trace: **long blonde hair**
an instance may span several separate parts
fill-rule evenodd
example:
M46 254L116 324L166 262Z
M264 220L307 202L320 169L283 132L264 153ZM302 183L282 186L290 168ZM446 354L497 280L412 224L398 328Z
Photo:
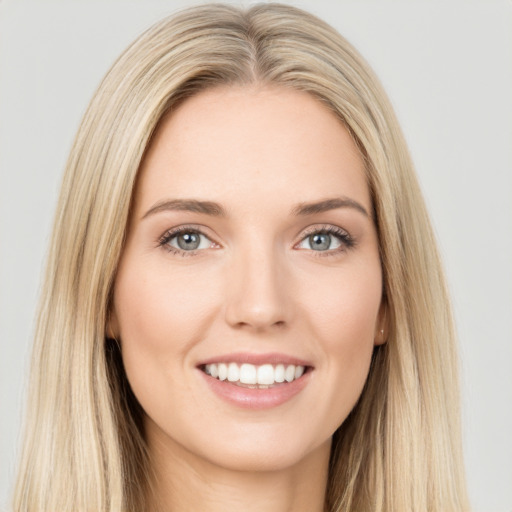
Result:
M220 85L262 83L307 91L333 111L350 131L364 158L380 241L389 334L387 343L375 349L368 380L358 404L334 435L325 508L331 512L459 511L468 509L461 450L456 346L448 298L433 234L406 145L391 107L375 75L351 45L326 23L295 7L269 3L241 9L217 3L193 8L158 22L134 42L114 64L96 92L85 115L70 154L58 204L35 336L24 444L14 499L14 511L52 512L121 511L142 512L150 471L141 423L142 412L127 383L116 345L106 338L106 329L113 282L123 245L133 190L140 162L160 119L180 102L202 90Z

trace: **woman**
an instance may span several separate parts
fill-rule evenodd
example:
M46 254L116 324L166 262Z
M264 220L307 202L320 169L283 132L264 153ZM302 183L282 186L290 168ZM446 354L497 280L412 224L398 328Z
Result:
M229 506L245 510L442 511L467 509L459 434L456 355L451 316L435 244L405 144L388 101L372 72L350 45L325 23L295 8L268 3L243 10L217 4L191 9L156 24L124 52L101 84L83 120L69 160L57 212L34 349L28 422L15 499L15 510L226 510Z

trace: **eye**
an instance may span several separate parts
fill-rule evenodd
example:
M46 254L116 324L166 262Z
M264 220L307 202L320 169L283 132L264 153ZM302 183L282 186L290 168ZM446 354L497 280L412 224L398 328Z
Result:
M184 226L167 231L160 239L159 242L159 246L161 246L170 252L184 256L192 255L196 251L212 247L214 243L201 231L198 229Z
M300 243L295 246L298 248L312 250L319 256L331 256L351 248L355 245L355 240L344 230L336 226L326 225L328 226L315 227L307 231L304 237ZM186 226L182 226L168 231L159 239L158 245L171 253L183 256L190 256L196 254L198 251L216 246L201 230L195 227Z
M355 245L355 241L346 231L338 227L332 226L324 226L321 228L313 228L306 233L306 235L298 245L298 248L308 249L320 253L327 253L325 254L317 254L324 256L331 255L351 248Z

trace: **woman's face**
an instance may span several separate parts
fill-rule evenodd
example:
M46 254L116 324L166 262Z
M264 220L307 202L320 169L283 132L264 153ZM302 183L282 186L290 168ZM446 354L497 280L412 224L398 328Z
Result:
M150 447L232 469L276 469L290 467L314 453L328 454L331 437L355 405L366 379L374 345L384 340L380 333L382 280L377 237L363 162L347 130L330 111L310 95L285 88L227 87L199 93L163 120L144 159L137 184L128 235L115 284L112 330L121 341L123 361L130 384L145 413L146 434Z

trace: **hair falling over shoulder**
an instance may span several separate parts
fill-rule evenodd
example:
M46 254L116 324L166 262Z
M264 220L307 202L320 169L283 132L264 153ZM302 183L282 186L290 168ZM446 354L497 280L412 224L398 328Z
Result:
M352 46L329 25L310 14L288 5L265 3L241 9L219 3L190 8L163 20L145 32L118 58L98 88L83 119L68 160L55 219L39 312L31 365L31 378L22 452L14 498L15 512L144 512L151 472L141 424L142 412L126 381L118 348L106 332L113 283L122 248L135 181L144 152L160 119L181 102L202 90L228 84L273 84L308 92L330 108L346 126L363 154L379 237L389 332L387 343L375 349L368 379L359 402L334 436L325 509L331 512L444 512L468 510L461 449L456 343L448 296L436 244L408 151L390 103L373 72Z

